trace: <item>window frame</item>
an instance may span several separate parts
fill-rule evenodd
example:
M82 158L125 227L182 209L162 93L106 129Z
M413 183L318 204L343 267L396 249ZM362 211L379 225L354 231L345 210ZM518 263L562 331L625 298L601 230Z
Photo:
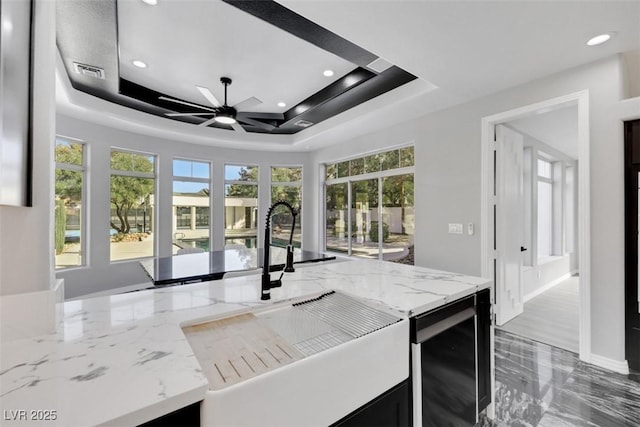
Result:
M269 166L269 193L270 207L277 200L273 200L273 186L292 187L299 188L300 198L300 202L302 205L302 200L304 184L304 166L299 164L291 165L283 165L273 164ZM273 168L300 169L301 176L299 181L273 181ZM304 236L304 231L302 214L296 219L299 221L300 231L300 247L303 248Z
M536 230L534 236L532 232L532 239L535 243L535 252L533 253L532 266L540 265L553 258L565 256L575 251L575 230L569 233L569 229L575 227L576 222L575 213L575 198L577 189L575 185L575 169L578 165L574 159L550 154L542 148L535 148L535 160L536 158L534 173L536 189L535 195L532 199L532 210L535 210L537 219L535 225L531 224L532 230ZM540 250L538 240L540 233L539 224L539 205L540 201L539 190L539 183L549 184L551 188L551 197L550 246L548 255L539 255ZM549 176L540 173L540 161L548 164ZM571 211L569 211L568 205L571 205ZM571 179L572 185L568 184Z
M214 234L212 217L213 207L213 162L209 160L190 158L178 156L173 156L171 162L171 206L172 218L175 214L176 221L175 230L171 229L171 233L180 233L180 230L191 230L193 225L194 229L199 230L208 229L209 247L211 251L213 247L213 238ZM198 226L197 223L197 206L194 206L196 209L190 213L190 223L189 227L178 227L177 220L177 208L182 207L188 207L183 205L174 205L173 200L174 196L173 187L176 181L183 182L207 184L209 189L209 202L206 207L209 209L209 224L206 226ZM199 163L208 165L208 178L203 178L199 177L175 175L174 166L174 161L181 161L195 163ZM175 241L175 236L172 234L171 242Z
M225 162L223 166L223 174L224 178L223 187L223 223L222 221L223 231L222 236L223 248L225 248L227 244L226 221L227 223L226 200L227 196L226 191L227 185L248 185L257 187L256 202L256 208L258 215L256 223L256 234L255 241L256 247L258 247L262 228L261 228L259 216L260 210L260 203L262 191L260 184L260 180L261 166L254 163L248 163L240 164L237 162ZM229 180L226 177L226 169L228 166L243 167L253 167L257 169L257 181Z
M353 182L370 180L375 179L378 181L378 213L376 220L378 224L382 224L383 208L382 195L383 178L412 174L415 182L415 144L406 144L408 145L396 146L373 152L366 153L337 160L324 162L322 165L322 174L323 178L322 187L321 220L322 246L324 251L338 254L342 254L341 252L333 251L327 248L327 240L326 227L327 215L326 208L327 186L337 184L347 183L347 225L346 230L347 236L352 236L352 186ZM381 163L379 170L355 175L351 175L350 165L353 160L364 159L374 156L379 156L392 151L398 151L399 155L401 150L410 147L414 149L414 165L394 168L383 170ZM345 162L349 167L349 171L348 175L329 179L327 177L327 168L334 165L336 176L338 173L338 165ZM384 255L383 238L382 240L383 227L378 227L378 255L377 259L382 260ZM353 257L352 242L352 238L347 238L348 243L346 256ZM402 163L399 156L399 165Z
M159 155L157 154L144 151L140 151L114 146L109 147L109 193L108 198L109 221L111 217L111 180L114 175L139 178L153 179L153 194L155 207L152 214L152 223L158 225L158 214L159 186L158 173ZM111 156L114 151L134 155L138 155L153 158L153 173L121 170L111 168ZM109 265L114 264L152 258L158 255L158 245L157 230L153 230L154 235L153 250L152 255L139 257L114 260L111 259L111 235L109 231L108 235L107 239L109 244ZM110 232L111 227L107 228Z
M78 165L54 161L54 178L55 180L55 170L58 169L68 170L82 173L81 199L82 197L80 220L80 265L57 268L54 255L54 272L69 271L75 269L90 268L89 256L90 252L89 224L88 205L90 207L88 190L89 170L87 166L87 161L89 157L89 144L84 140L67 136L56 134L54 140L54 159L55 161L55 149L58 139L75 144L79 144L83 146L82 155L82 164ZM55 196L55 188L54 190L54 198Z

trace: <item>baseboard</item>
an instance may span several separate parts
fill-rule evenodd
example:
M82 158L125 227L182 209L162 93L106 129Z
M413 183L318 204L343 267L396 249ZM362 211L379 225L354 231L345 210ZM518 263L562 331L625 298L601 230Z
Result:
M55 331L63 316L61 303L64 297L64 280L60 279L55 281L48 290L19 294L0 296L0 340L4 342L50 334Z
M611 359L603 356L597 355L592 353L590 359L590 363L597 366L622 374L627 375L629 374L629 369L627 361L620 361Z
M571 273L567 273L562 276L548 283L523 297L523 302L526 302L550 289L567 279L571 277Z

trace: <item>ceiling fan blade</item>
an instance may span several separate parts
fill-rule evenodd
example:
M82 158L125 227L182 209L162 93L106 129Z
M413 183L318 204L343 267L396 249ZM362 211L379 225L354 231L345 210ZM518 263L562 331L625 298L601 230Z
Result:
M262 104L262 101L255 97L251 97L233 106L237 111L243 110L247 110L254 107L259 105Z
M215 117L198 124L198 126L205 126L205 127L210 125L211 124L215 122Z
M238 112L237 117L241 119L246 118L262 119L273 120L284 120L284 114L282 113L255 112L250 112L242 111L243 112Z
M208 116L214 114L215 114L215 112L201 113L197 113L193 112L195 113L165 113L166 116L171 117L193 116Z
M173 102L176 103L193 107L198 108L202 110L206 110L208 111L215 112L215 110L210 108L204 107L197 104L191 103L177 99L166 97L161 95L158 99L160 100Z
M242 132L246 133L246 130L237 122L231 125L231 126L235 131Z
M208 88L196 85L196 87L205 98L215 107L221 107L222 105Z
M237 120L241 121L244 123L260 128L264 130L271 131L275 129L275 126L249 118L245 117L237 117Z

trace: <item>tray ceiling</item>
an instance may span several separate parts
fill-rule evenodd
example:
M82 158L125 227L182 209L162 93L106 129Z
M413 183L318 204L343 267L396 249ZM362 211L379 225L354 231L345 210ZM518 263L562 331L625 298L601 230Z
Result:
M57 6L57 42L61 57L73 88L105 100L171 120L241 132L283 134L294 134L415 79L413 75L395 66L273 1L161 1L152 6L140 0L63 0ZM237 106L241 128L212 122L214 106L198 87L207 88L221 104L225 100L224 88L219 79L224 76L234 80L227 88L228 105ZM88 65L89 73L79 74L78 66ZM133 61L142 61L147 67L137 68ZM332 70L333 76L325 76L324 70ZM101 74L97 78L93 69L99 69Z

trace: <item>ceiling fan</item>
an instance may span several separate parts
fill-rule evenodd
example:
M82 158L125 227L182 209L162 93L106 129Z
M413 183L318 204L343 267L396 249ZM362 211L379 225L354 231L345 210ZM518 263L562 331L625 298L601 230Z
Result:
M229 125L236 131L243 132L247 132L239 122L269 131L275 130L276 126L256 119L277 120L283 120L285 116L281 113L270 113L252 112L240 111L261 104L260 100L254 97L249 98L233 106L227 105L227 88L233 81L228 77L221 77L220 81L224 86L224 103L220 103L210 90L207 87L195 86L200 92L214 108L210 109L202 106L177 99L163 96L158 97L160 100L169 101L180 104L195 107L201 110L196 112L174 113L164 113L169 117L194 116L207 116L212 115L212 118L198 124L198 126L208 126L214 122ZM204 113L202 110L208 110Z

